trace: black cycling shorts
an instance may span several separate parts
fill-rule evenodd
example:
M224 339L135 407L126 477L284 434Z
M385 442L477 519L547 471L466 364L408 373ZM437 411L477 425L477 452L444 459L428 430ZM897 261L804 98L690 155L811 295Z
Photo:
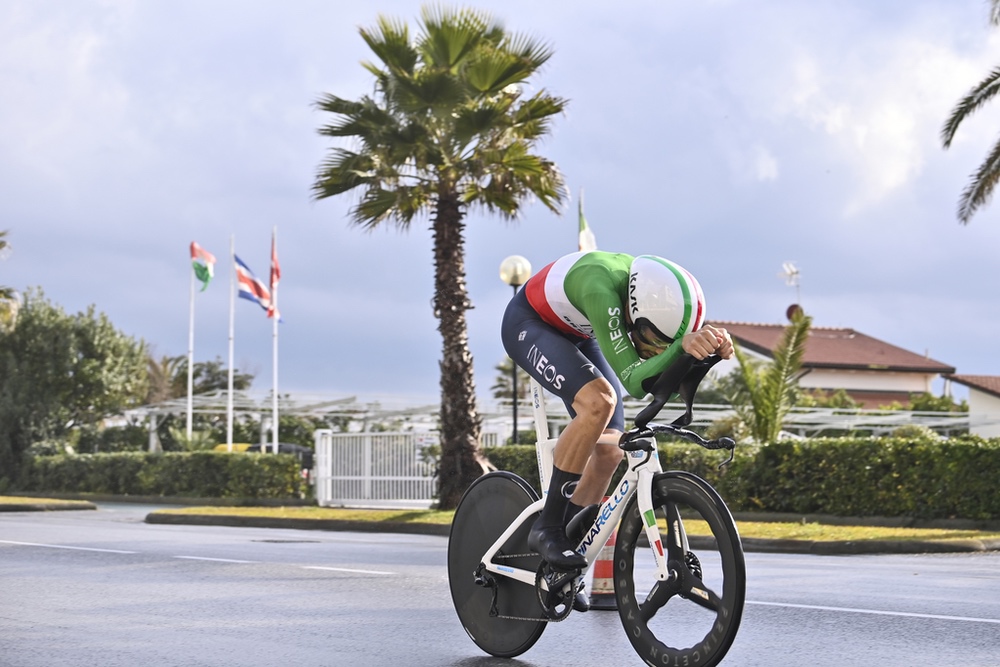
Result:
M571 417L577 416L571 405L580 389L595 378L602 377L613 386L617 399L617 406L606 428L624 432L623 387L602 353L596 340L562 332L543 321L529 303L523 289L512 298L505 311L501 326L501 339L508 356L546 389L563 400Z

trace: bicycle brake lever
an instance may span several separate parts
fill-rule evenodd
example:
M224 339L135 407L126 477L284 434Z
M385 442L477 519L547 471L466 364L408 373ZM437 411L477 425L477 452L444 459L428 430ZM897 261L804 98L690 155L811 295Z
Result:
M649 429L643 429L633 432L628 432L622 436L619 442L619 447L624 451L644 451L651 452L655 447L655 435L653 431Z

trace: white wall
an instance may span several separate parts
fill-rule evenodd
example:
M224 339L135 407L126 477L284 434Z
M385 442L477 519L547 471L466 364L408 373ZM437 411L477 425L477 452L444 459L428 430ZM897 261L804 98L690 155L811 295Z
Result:
M808 373L800 379L799 385L804 388L823 388L877 391L895 391L913 393L929 392L934 375L915 373L906 373L883 371L862 371L819 369Z
M994 396L970 387L968 400L970 417L971 421L970 432L983 437L1000 437L1000 398ZM979 425L976 422L993 422Z

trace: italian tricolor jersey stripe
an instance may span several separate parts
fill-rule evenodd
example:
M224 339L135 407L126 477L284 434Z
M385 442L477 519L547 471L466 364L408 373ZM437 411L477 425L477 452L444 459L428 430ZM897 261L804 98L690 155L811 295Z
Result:
M572 304L566 294L564 286L567 274L585 252L579 252L565 256L546 266L531 278L525 286L525 294L530 304L543 320L563 332L586 338L593 336L593 329L587 317Z

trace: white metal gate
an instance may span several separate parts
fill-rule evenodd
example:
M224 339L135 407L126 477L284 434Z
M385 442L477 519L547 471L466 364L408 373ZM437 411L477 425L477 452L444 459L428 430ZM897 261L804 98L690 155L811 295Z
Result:
M428 508L432 504L437 488L434 463L423 455L427 447L438 444L439 440L437 433L335 433L331 430L316 430L315 435L316 455L315 474L317 504L324 506L367 506Z

